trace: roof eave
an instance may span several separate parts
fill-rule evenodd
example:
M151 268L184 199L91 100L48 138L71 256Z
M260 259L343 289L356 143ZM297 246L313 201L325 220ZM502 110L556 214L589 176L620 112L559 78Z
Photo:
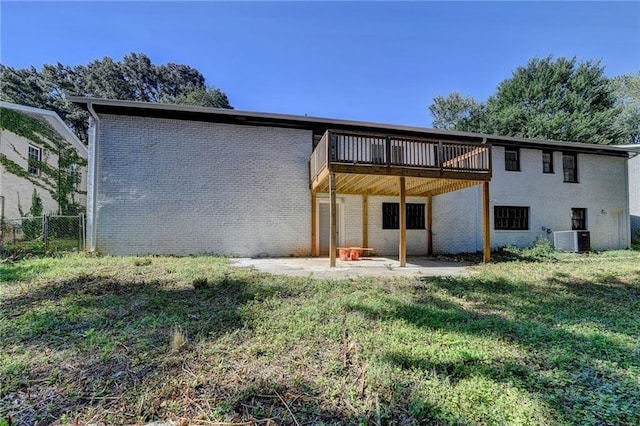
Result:
M310 129L360 129L364 130L417 135L448 139L460 139L468 141L481 142L487 141L497 145L545 148L578 152L595 153L623 156L635 151L610 145L602 145L512 137L488 134L437 129L421 127L346 120L285 114L267 113L207 107L119 100L85 97L68 97L69 100L87 109L90 103L98 112L107 111L123 115L127 112L134 115L165 116L169 117L173 115L180 119L230 122L234 124L261 125L280 127L294 127Z

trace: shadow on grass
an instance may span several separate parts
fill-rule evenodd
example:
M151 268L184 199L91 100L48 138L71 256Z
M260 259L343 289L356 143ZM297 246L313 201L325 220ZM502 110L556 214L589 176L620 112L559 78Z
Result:
M458 333L482 338L488 336L514 345L525 350L526 356L517 360L510 358L480 358L469 355L450 361L443 361L426 356L416 356L411 351L387 350L383 355L382 360L401 369L433 375L453 385L470 377L484 377L495 382L504 382L542 397L545 403L570 423L619 424L640 424L640 391L636 380L628 372L640 369L638 302L638 287L613 280L605 284L585 281L573 282L568 279L551 279L549 283L567 289L563 294L555 294L548 288L534 291L504 279L485 280L475 277L442 277L422 280L425 284L418 285L412 303L403 302L390 296L378 308L362 304L352 304L350 308L375 321L400 321L416 327ZM565 325L580 325L600 324L598 329L579 332ZM442 295L441 291L460 298L460 303ZM627 336L626 342L612 335L610 331Z
M62 414L80 406L94 403L140 385L159 371L164 371L171 362L180 364L180 359L172 359L170 343L173 329L183 332L188 345L217 337L243 327L247 319L243 309L249 303L276 296L287 297L287 292L271 280L263 280L263 276L255 274L240 278L221 276L197 289L190 285L180 285L168 280L153 280L148 282L115 280L106 276L83 275L67 281L38 286L27 292L0 300L0 337L8 357L29 351L34 359L20 361L19 366L0 378L0 413L2 413L2 398L11 393L29 398L29 408L21 411L20 418L13 417L17 423L31 424L35 421L49 422L59 418ZM62 354L70 361L52 364L49 359L51 353Z
M7 261L6 263L0 263L0 285L9 285L13 282L18 282L30 279L34 274L46 271L52 267L49 263L43 262L36 264L24 262Z
M173 281L154 279L148 282L115 280L107 276L82 275L71 280L40 286L21 295L4 298L0 303L0 312L14 322L13 330L3 330L12 334L12 342L52 344L59 337L72 344L85 339L86 330L101 330L123 335L124 330L142 332L152 341L153 330L166 331L166 327L181 327L187 330L198 330L198 335L207 336L242 325L241 309L247 302L272 297L276 294L285 295L286 291L272 282L264 286L260 275L238 279L230 278L225 275L198 288L188 285L176 286Z

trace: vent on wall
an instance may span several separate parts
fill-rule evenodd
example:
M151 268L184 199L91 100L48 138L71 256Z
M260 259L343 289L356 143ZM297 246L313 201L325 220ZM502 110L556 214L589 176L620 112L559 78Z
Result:
M557 250L567 252L584 252L590 250L590 235L589 231L578 231L574 230L572 231L558 231L554 232L554 246Z

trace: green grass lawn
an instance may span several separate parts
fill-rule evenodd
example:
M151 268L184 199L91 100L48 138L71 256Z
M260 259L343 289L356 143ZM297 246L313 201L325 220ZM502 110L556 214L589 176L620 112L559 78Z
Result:
M512 260L474 267L472 276L455 278L326 280L272 276L230 266L225 259L209 257L92 258L77 254L59 258L40 258L0 264L0 423L10 415L15 424L73 423L126 424L172 419L193 424L380 424L640 425L640 252L622 251L599 254L559 256L536 262Z

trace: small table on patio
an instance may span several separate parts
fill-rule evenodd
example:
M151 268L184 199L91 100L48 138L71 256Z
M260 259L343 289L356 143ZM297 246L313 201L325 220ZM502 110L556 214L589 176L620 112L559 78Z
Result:
M361 252L366 251L373 251L373 248L355 247L338 247L339 253L339 257L341 261L356 261L360 260Z

